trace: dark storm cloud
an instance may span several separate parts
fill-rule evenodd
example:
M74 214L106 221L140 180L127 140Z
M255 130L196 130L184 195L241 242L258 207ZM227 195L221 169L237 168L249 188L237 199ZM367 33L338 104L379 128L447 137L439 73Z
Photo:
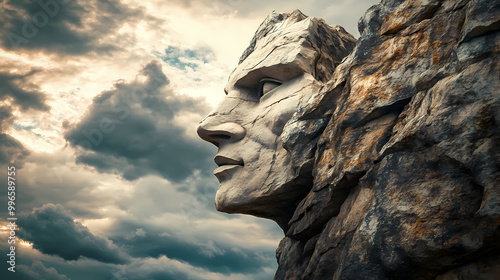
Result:
M14 138L9 135L1 132L8 126L11 126L13 121L12 108L5 106L0 106L0 166L12 163L16 163L16 166L19 167L22 165L22 161L30 152L18 141ZM0 176L1 179L4 176Z
M42 111L47 111L51 109L47 104L45 94L41 91L39 87L31 82L32 76L42 70L36 69L30 69L26 72L17 74L6 69L16 69L15 65L3 62L0 66L0 102L7 102L9 105L0 106L0 164L16 163L18 168L22 166L22 161L29 153L19 141L7 134L3 133L12 126L15 118L12 113L14 109L18 108L23 111L31 110Z
M199 141L186 135L186 129L195 129L191 127L186 128L175 123L173 119L177 114L181 117L187 113L199 115L198 120L207 113L209 107L203 100L175 94L169 86L169 81L163 73L159 62L151 62L141 71L140 76L145 77L145 81L136 80L129 83L123 81L116 83L112 90L106 91L95 97L89 110L81 122L75 125L68 126L65 136L71 145L81 147L77 161L94 167L101 172L119 172L125 179L132 180L148 174L159 174L169 180L180 181L188 177L196 170L206 171L211 161L211 149Z
M123 221L116 225L114 229L115 233L108 237L117 245L125 249L130 256L137 258L158 258L164 255L169 258L189 263L190 265L203 268L209 271L226 274L237 273L247 274L252 273L272 264L275 260L275 254L274 249L266 251L261 248L257 248L253 250L241 248L236 248L231 244L221 244L211 240L209 236L199 242L195 243L188 242L183 238L176 237L174 233L165 233L164 230L156 229L152 226L145 227L144 224Z
M15 272L21 275L23 280L38 280L42 279L61 280L71 280L67 276L63 274L59 274L55 268L51 267L47 268L39 261L33 261L31 266L22 265L18 265L18 270Z
M76 260L82 257L90 258L102 262L120 264L126 262L126 258L122 252L106 238L93 235L88 229L80 223L73 220L72 217L66 214L62 206L51 204L47 204L42 207L35 209L32 213L19 215L18 223L20 228L17 235L22 239L33 243L33 248L37 249L43 253L51 255L57 255L67 260Z
M134 40L132 35L117 35L115 31L126 23L133 24L141 20L155 21L150 17L145 15L142 10L128 7L117 0L94 0L90 1L56 0L6 0L0 7L0 26L0 43L3 48L10 50L22 49L39 50L60 54L82 54L106 52L120 48L120 44L125 44L130 40Z
M113 279L113 270L123 265L112 264L100 262L86 258L75 261L67 261L57 256L53 256L45 255L39 251L33 249L30 247L21 245L16 247L16 271L14 274L6 269L0 269L0 279L19 280L87 280L92 279L96 280ZM6 242L0 242L0 252L9 252L9 244ZM7 264L8 257L7 253L0 256L0 261Z
M44 111L49 110L49 106L45 103L46 99L44 95L37 86L29 82L29 78L39 70L32 70L24 74L13 74L9 72L4 72L0 71L0 101L10 99L23 110L34 109Z
M16 166L20 167L20 161L26 157L29 153L19 141L9 135L0 132L0 165L12 163L16 163Z

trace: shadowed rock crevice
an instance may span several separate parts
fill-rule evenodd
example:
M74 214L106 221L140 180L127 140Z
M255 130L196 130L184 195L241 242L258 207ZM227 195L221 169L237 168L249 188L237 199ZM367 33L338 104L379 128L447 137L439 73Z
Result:
M363 126L369 122L380 117L388 114L391 113L398 115L402 112L405 106L410 102L411 98L409 97L399 100L398 100L393 103L384 106L378 107L376 108L367 115L356 124L352 127L357 128Z

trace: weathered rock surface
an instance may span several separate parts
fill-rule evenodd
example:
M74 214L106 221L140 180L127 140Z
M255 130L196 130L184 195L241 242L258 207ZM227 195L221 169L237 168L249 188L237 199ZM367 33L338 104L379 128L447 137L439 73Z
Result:
M328 123L318 140L313 169L313 187L296 208L288 224L286 235L277 249L279 268L274 279L500 279L500 135L500 73L498 54L500 47L500 1L474 0L420 0L392 1L384 0L379 4L371 7L359 21L360 37L355 48L333 72L331 78L305 109L303 119L328 118Z

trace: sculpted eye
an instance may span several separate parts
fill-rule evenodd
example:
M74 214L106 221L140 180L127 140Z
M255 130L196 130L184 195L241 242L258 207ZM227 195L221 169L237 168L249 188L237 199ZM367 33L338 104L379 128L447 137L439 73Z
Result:
M261 97L278 87L282 85L282 83L278 80L269 78L265 78L261 80L259 84L259 96Z

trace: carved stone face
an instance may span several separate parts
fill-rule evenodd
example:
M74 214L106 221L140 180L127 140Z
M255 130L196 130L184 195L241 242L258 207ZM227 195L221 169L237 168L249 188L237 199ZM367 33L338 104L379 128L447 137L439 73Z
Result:
M230 76L227 86L225 87L226 97L200 124L197 132L201 138L214 144L219 148L214 160L219 167L214 172L220 183L215 200L217 210L229 213L243 213L273 219L284 229L296 204L311 189L311 175L303 170L304 165L311 162L313 153L305 153L309 156L294 156L295 151L305 149L293 147L302 133L308 129L300 118L305 107L313 96L318 93L322 83L315 78L318 74L316 69L319 54L312 38L318 26L317 22L305 17L292 22L285 21L277 24L275 29L262 38L258 39L252 51L237 67ZM318 123L307 126L316 127Z

